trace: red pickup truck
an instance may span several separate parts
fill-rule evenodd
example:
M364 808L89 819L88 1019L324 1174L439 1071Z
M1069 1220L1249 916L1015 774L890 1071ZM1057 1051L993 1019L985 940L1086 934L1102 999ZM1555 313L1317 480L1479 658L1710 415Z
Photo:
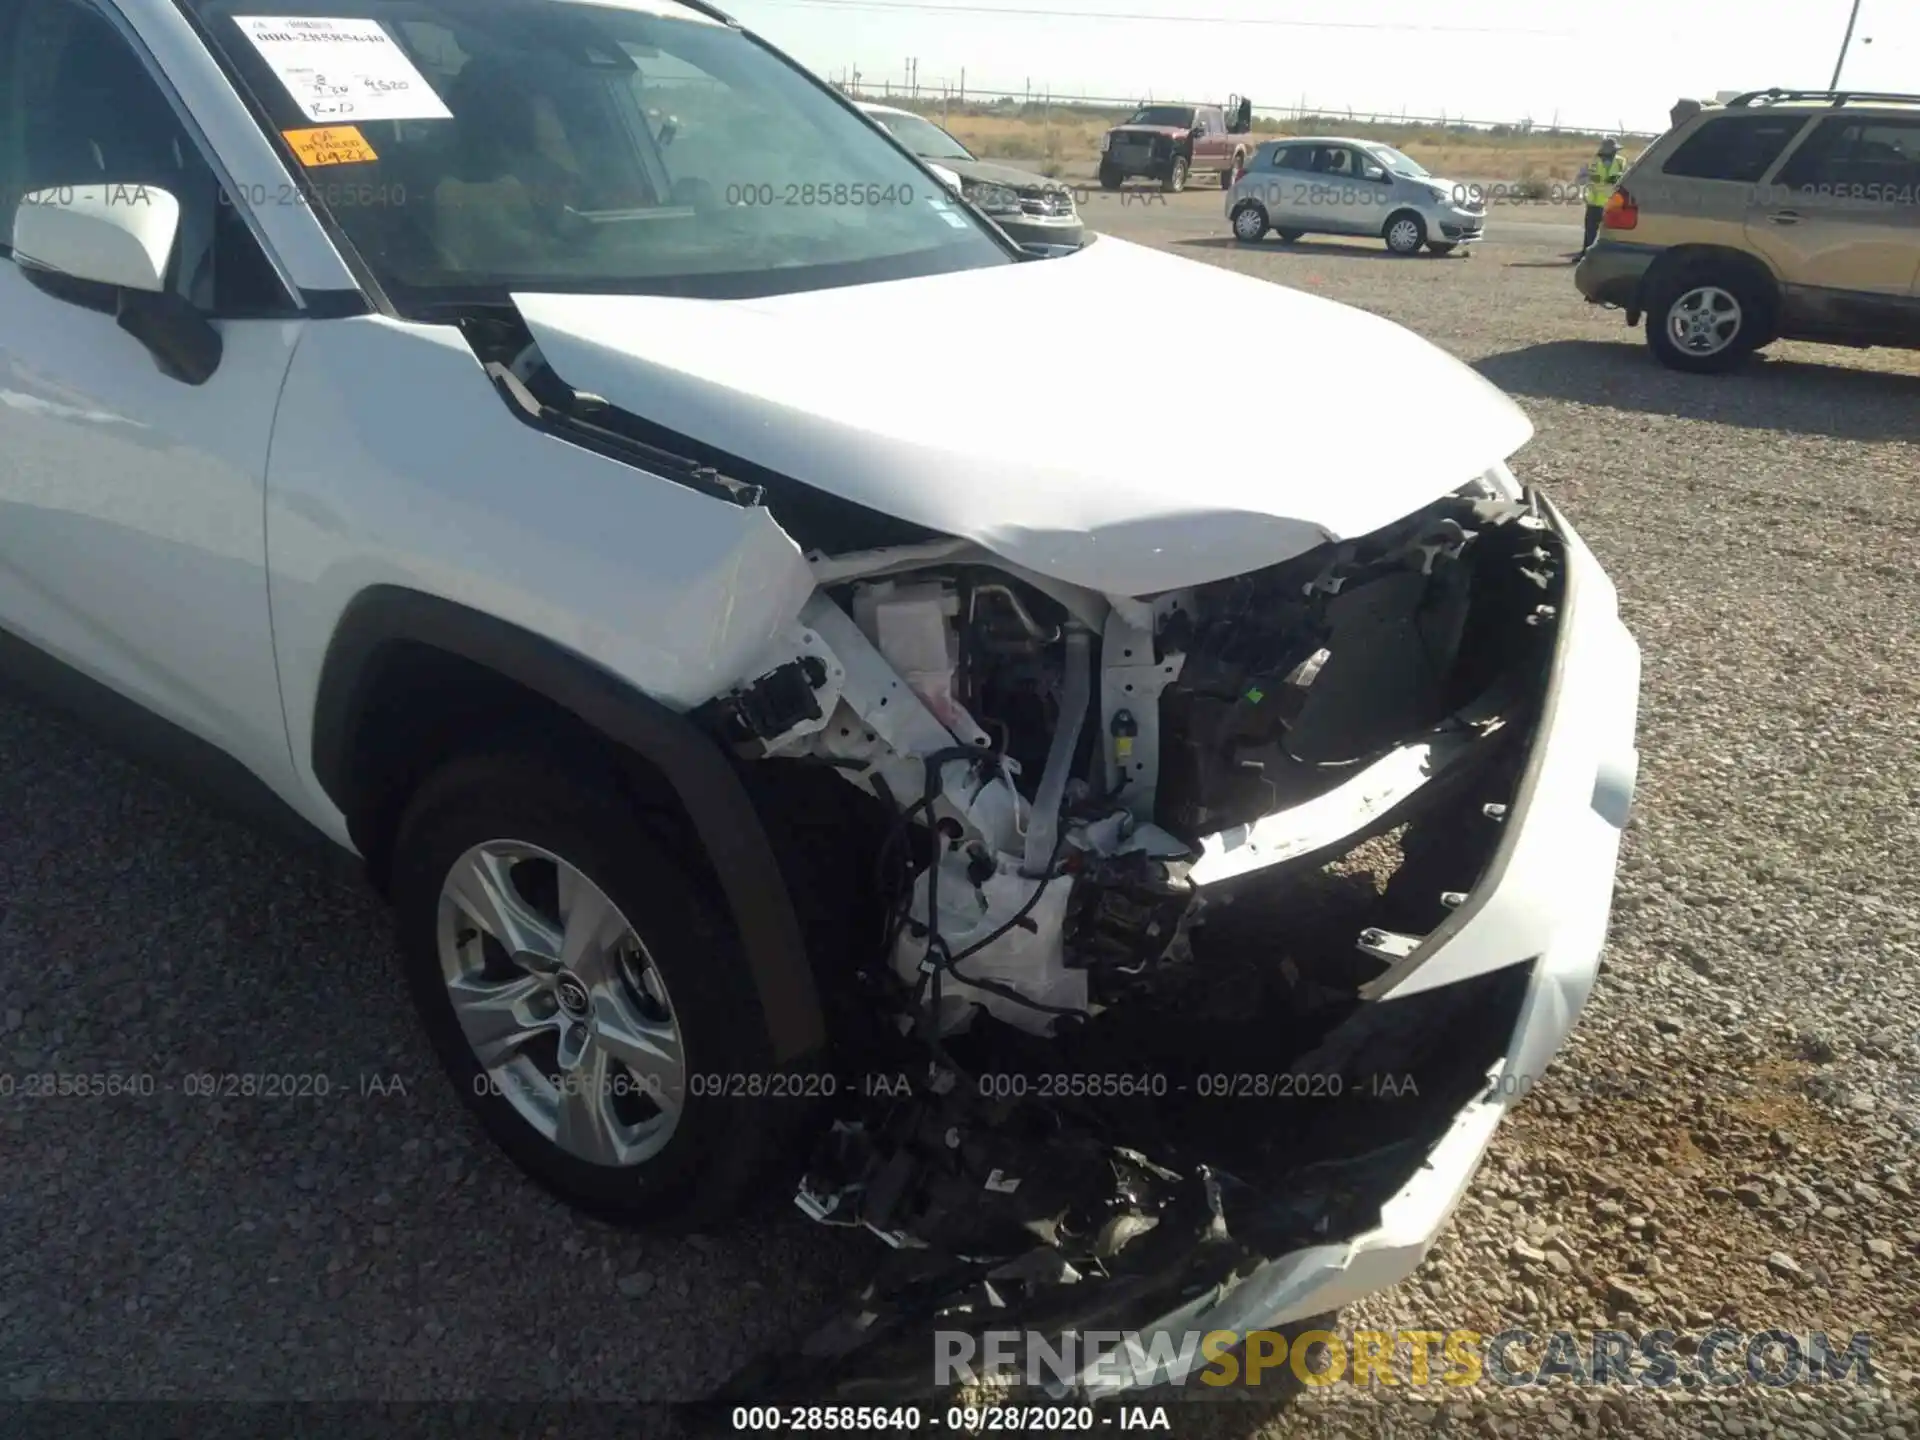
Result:
M1143 176L1157 180L1166 192L1182 191L1192 171L1217 172L1222 190L1231 186L1251 150L1252 102L1237 97L1225 107L1172 104L1143 104L1127 122L1106 132L1102 139L1099 180L1104 189L1115 190L1130 176Z

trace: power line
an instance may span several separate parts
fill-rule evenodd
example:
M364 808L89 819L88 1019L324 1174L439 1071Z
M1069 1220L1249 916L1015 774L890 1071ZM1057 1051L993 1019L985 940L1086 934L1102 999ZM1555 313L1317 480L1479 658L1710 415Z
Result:
M1295 29L1543 36L1565 38L1574 35L1573 31L1518 28L1277 19L1268 17L1215 16L1165 13L1068 10L1027 6L1001 6L966 3L937 4L930 0L759 0L762 4L881 11L893 10L932 13L966 13L1026 18L1030 17L1255 26Z

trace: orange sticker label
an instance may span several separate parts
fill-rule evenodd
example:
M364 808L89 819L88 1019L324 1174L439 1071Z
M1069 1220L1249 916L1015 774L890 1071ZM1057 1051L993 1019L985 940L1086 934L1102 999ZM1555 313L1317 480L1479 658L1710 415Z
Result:
M378 159L377 154L355 125L284 130L282 134L304 166L311 167L370 162Z

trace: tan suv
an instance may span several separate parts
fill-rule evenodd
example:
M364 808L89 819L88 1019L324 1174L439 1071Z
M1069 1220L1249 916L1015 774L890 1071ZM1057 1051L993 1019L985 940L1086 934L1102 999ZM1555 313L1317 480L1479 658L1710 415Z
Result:
M1631 326L1645 316L1648 345L1664 364L1690 372L1731 370L1758 348L1780 337L1849 345L1920 348L1920 96L1773 89L1706 108L1664 135L1628 169L1607 205L1600 238L1578 265L1575 284L1590 302L1622 308Z

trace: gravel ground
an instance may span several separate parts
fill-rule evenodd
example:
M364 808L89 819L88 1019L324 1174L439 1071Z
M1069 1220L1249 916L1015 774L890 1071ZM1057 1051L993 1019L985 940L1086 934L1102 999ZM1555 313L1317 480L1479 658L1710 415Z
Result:
M1611 570L1645 654L1641 787L1603 979L1563 1062L1507 1123L1455 1223L1416 1278L1342 1318L1351 1329L1625 1328L1871 1331L1878 1383L1692 1395L1473 1387L1415 1399L1342 1385L1312 1390L1291 1406L1181 1406L1175 1433L1232 1436L1609 1433L1920 1437L1920 1166L1920 888L1912 879L1920 820L1920 356L1781 345L1748 375L1699 381L1661 371L1617 319L1580 304L1561 254L1574 236L1561 213L1502 217L1474 259L1394 261L1373 245L1232 246L1214 194L1158 202L1089 207L1099 228L1376 310L1433 338L1523 400L1539 430L1515 467L1555 495ZM0 1103L0 1397L225 1399L690 1398L761 1346L795 1331L864 1247L778 1205L735 1236L693 1242L623 1234L570 1214L526 1183L478 1138L439 1079L405 1005L379 905L133 768L46 711L0 700L0 1073L123 1071L155 1076L154 1096ZM199 1099L181 1082L210 1069L326 1078L326 1097ZM1237 336L1223 316L1220 347L1249 393L1285 394L1286 336ZM1389 388L1355 398L1380 409L1376 424L1338 416L1361 444L1393 443Z

